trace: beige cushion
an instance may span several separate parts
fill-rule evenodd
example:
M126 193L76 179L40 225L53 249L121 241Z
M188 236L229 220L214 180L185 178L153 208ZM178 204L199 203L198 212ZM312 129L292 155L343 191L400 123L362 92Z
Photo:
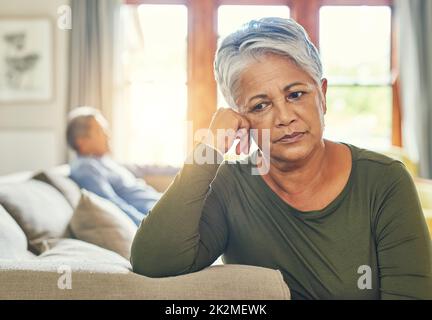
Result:
M41 181L46 183L52 186L58 190L62 194L72 207L72 208L76 208L79 202L81 195L80 189L78 185L73 181L67 177L62 175L44 171L34 175L33 179Z
M133 239L137 229L135 225L125 213L113 203L90 192L82 189L82 194L80 202L75 210L72 218L70 224L71 229L76 238L99 246L115 252L128 259L130 258L130 252Z
M62 195L53 187L45 183L34 180L30 180L22 183L15 183L0 185L0 203L19 225L24 232L29 242L30 248L33 252L40 253L40 243L45 239L56 238L60 238L67 234L67 227L73 212L71 207Z
M32 257L31 253L27 252L27 239L23 231L5 209L0 205L0 259L20 259Z

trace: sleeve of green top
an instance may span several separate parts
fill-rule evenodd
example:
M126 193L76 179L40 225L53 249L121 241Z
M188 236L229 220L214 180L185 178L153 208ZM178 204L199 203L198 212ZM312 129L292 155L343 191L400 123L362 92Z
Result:
M393 162L383 176L387 181L385 191L378 200L380 204L375 222L379 272L381 299L432 299L432 278L431 271L432 264L431 241L430 237L413 180L401 162Z
M205 144L198 144L172 183L141 224L134 238L131 251L131 262L134 272L151 277L161 277L178 275L200 270L212 264L224 251L228 235L225 216L226 210L225 203L214 189L211 184L215 177L220 164L223 159L220 153ZM206 157L210 155L214 164L204 164L192 163L191 157L199 153Z

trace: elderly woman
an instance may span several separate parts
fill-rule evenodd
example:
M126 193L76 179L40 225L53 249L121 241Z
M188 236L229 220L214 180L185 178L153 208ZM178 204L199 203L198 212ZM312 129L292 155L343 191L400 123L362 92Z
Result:
M252 161L231 163L186 163L171 185L140 227L133 243L131 260L134 271L150 277L173 276L197 271L210 265L222 254L224 263L252 265L280 269L294 299L371 299L432 298L431 251L430 238L413 181L402 163L380 154L345 143L333 142L323 138L327 83L322 77L322 68L318 52L302 27L292 20L266 18L251 22L225 39L216 53L215 68L216 78L231 109L221 109L216 112L210 125L208 137L216 136L218 129L230 129L239 132L256 128L259 138L262 131L270 130L269 153L255 151L251 156L258 163L268 162L268 169L260 175L251 174ZM218 160L232 146L234 138L231 134L225 140L208 138L195 145L195 154L203 150L206 155L216 153ZM262 150L263 139L256 139L258 146Z

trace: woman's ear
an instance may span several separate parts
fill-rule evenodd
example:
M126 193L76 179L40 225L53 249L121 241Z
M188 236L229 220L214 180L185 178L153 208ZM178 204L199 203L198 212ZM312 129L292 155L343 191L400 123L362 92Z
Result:
M327 107L326 106L326 98L327 88L328 82L326 78L323 78L321 81L321 87L322 97L323 113L326 114Z

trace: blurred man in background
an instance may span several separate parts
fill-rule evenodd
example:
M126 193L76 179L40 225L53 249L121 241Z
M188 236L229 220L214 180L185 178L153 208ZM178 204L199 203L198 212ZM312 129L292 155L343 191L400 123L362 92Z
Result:
M97 109L90 107L80 107L71 111L68 117L67 130L67 141L69 146L77 153L77 157L70 163L71 171L70 178L76 182L80 187L88 190L102 197L111 201L121 209L138 225L161 196L161 194L145 183L143 179L138 179L127 169L113 160L110 155L110 148L108 130L108 122Z

